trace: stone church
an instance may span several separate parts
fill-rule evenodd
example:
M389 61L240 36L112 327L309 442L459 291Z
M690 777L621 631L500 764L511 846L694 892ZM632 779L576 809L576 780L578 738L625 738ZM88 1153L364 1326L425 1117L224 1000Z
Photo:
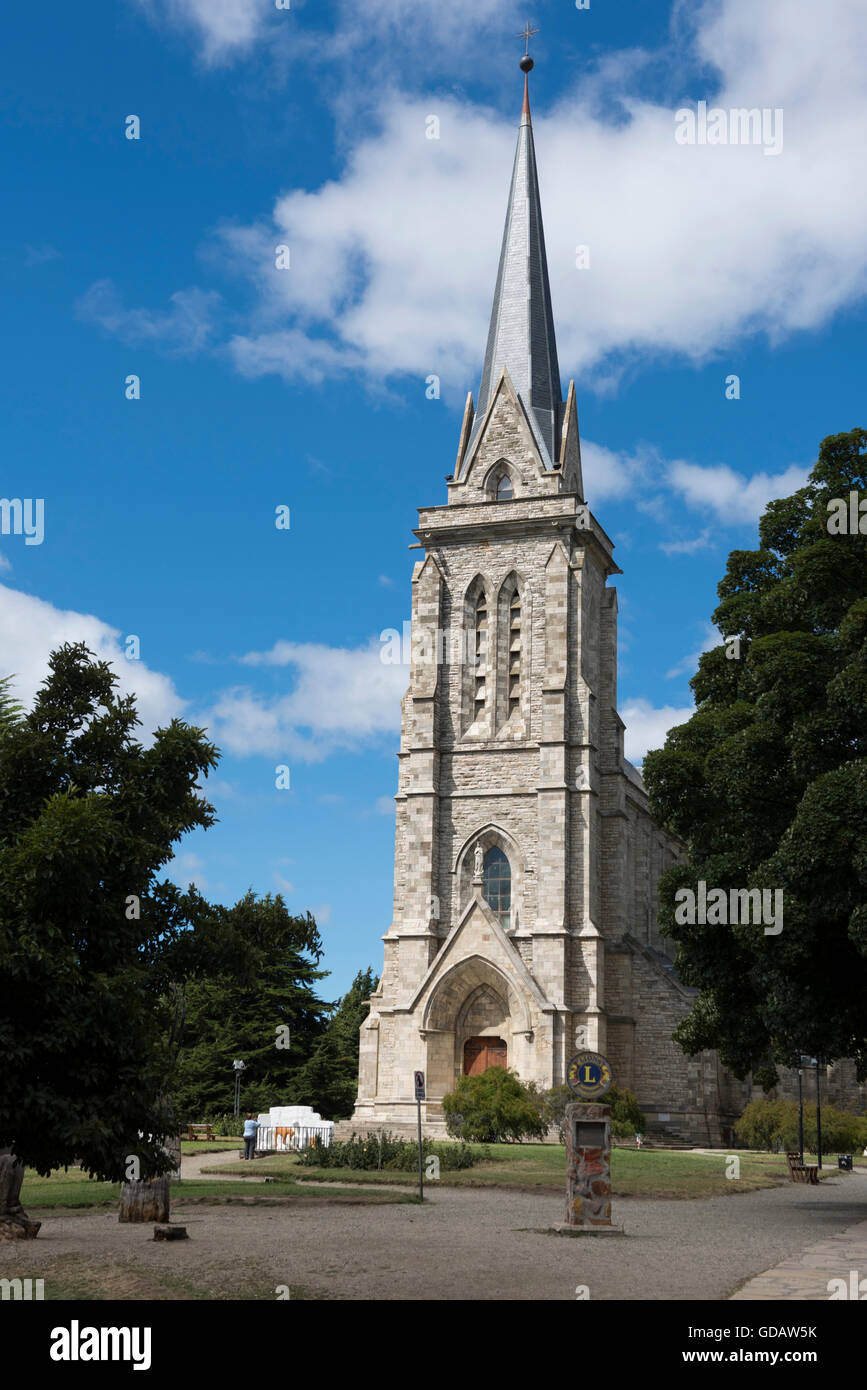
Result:
M575 384L562 396L526 75L524 101L478 401L468 397L446 503L420 509L412 587L412 663L403 705L397 798L393 920L384 937L384 970L361 1033L358 1095L352 1129L414 1130L413 1071L424 1071L428 1096L422 1108L427 1134L445 1133L441 1101L460 1075L503 1064L544 1089L564 1082L569 1058L583 1046L607 1055L616 1081L636 1093L649 1128L699 1143L722 1143L752 1090L723 1071L713 1052L689 1059L670 1039L695 994L680 983L655 915L660 873L684 855L684 847L652 821L641 776L624 756L624 725L617 711L617 601L613 544L584 497Z

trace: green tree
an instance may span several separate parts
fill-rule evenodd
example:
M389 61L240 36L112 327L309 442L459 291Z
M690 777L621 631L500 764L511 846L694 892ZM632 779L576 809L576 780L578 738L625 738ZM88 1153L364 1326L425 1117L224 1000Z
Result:
M292 1082L292 1103L312 1105L325 1118L338 1120L351 1117L356 1098L358 1083L359 1031L369 1012L369 1001L378 984L378 978L370 967L356 975L349 990L337 1003L324 1033L315 1044L309 1059L299 1070Z
M640 1109L637 1098L632 1092L613 1083L599 1102L611 1108L611 1132L615 1137L626 1138L644 1130L646 1116ZM561 1143L565 1142L566 1132L565 1112L568 1105L579 1102L579 1096L566 1084L562 1084L541 1092L536 1092L540 1113L546 1128L556 1125Z
M704 655L692 683L698 709L688 722L670 731L663 749L647 755L643 772L654 814L687 843L690 862L667 871L660 884L660 928L677 942L677 965L683 982L700 990L695 1005L673 1035L688 1054L715 1047L726 1065L742 1076L752 1069L766 1088L775 1082L778 1066L802 1052L855 1059L861 1079L867 1071L867 535L828 532L835 500L867 495L867 432L857 429L825 439L807 484L792 496L769 503L759 524L760 548L730 554L714 619L726 642ZM703 881L710 887L782 890L783 931L765 935L764 925L705 926L676 921L676 891Z
M66 645L50 656L49 673L28 714L15 707L4 690L0 699L0 1048L4 1076L0 1096L0 1145L18 1176L3 1186L8 1209L20 1208L17 1197L23 1163L44 1174L75 1159L99 1178L121 1179L128 1154L140 1156L144 1177L164 1170L168 1161L161 1145L171 1125L163 1099L172 1060L168 1011L158 1000L168 981L167 961L195 921L202 900L156 881L185 832L213 824L213 809L201 795L198 780L215 766L218 755L201 730L175 719L146 749L132 735L138 721L132 697L118 698L114 673L82 644ZM186 949L192 967L196 950Z
M313 987L329 973L315 967L322 954L321 940L313 917L291 915L279 895L259 898L251 890L234 907L210 907L208 924L223 946L216 969L194 975L183 986L183 1030L172 1088L175 1112L183 1123L230 1110L234 1094L233 1060L245 1061L241 1090L241 1109L258 1111L288 1101L296 1074L310 1056L317 1039L322 1035L329 1006L317 997Z
M474 1076L461 1075L454 1091L444 1096L442 1103L449 1132L467 1141L486 1142L520 1141L525 1138L543 1138L546 1126L540 1115L536 1098L512 1070L493 1066Z

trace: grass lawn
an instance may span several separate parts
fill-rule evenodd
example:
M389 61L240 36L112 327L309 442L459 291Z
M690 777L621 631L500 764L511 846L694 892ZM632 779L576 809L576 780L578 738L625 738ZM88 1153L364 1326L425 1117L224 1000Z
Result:
M171 1194L172 1210L186 1203L209 1201L217 1202L268 1203L276 1200L322 1198L340 1203L358 1202L360 1194L356 1186L344 1189L330 1188L318 1192L287 1177L284 1181L258 1184L202 1179L191 1180L172 1185ZM23 1205L30 1214L58 1208L117 1208L121 1184L90 1179L77 1169L56 1170L46 1179L27 1169L22 1188ZM363 1193L363 1201L405 1201L407 1195L393 1192Z
M728 1153L698 1154L687 1151L615 1148L612 1152L612 1186L616 1197L692 1198L737 1193L775 1186L789 1180L784 1155L739 1152L740 1172L738 1179L726 1177ZM440 1185L459 1186L496 1186L529 1191L563 1191L565 1180L565 1150L563 1146L534 1144L472 1146L480 1156L474 1168L441 1173ZM256 1174L296 1178L304 1187L320 1182L348 1182L367 1185L414 1184L413 1172L307 1167L294 1155L278 1154L256 1161ZM220 1172L247 1172L238 1165L221 1167ZM831 1167L825 1167L824 1176L830 1175Z

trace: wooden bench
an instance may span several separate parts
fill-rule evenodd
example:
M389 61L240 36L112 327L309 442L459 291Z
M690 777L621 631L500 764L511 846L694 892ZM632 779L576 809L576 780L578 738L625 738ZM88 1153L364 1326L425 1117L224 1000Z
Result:
M189 1141L193 1141L197 1139L213 1140L217 1137L213 1134L211 1124L188 1124L186 1128L186 1134L184 1137Z
M785 1156L792 1181L814 1185L818 1185L818 1165L803 1165L800 1161L800 1154L796 1152L787 1152Z

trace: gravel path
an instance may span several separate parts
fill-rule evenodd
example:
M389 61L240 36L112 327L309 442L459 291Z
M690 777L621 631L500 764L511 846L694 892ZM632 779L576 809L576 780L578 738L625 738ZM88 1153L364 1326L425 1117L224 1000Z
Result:
M274 1298L277 1285L289 1285L306 1296L343 1299L571 1300L578 1285L588 1285L591 1299L726 1299L750 1277L867 1218L867 1175L835 1176L817 1188L792 1185L750 1193L686 1201L614 1199L614 1219L625 1226L626 1236L597 1240L536 1233L562 1219L562 1199L547 1195L427 1186L430 1202L423 1210L407 1204L381 1207L312 1205L277 1207L184 1207L180 1194L173 1200L173 1220L186 1225L191 1239L176 1243L153 1243L149 1228L118 1224L115 1212L46 1213L39 1240L2 1251L3 1274L24 1276L84 1266L103 1269L108 1261L139 1283L115 1283L114 1297L161 1297L159 1280L178 1280L178 1297L189 1296L190 1286L224 1297Z
M187 1180L207 1178L215 1175L209 1173L204 1175L203 1170L237 1164L243 1153L243 1145L239 1148L212 1153L203 1152L182 1155L181 1164L181 1178ZM247 1181L251 1178L257 1178L261 1181L263 1174L255 1174L255 1159L250 1165L250 1175L226 1173L222 1174L220 1180L225 1181L236 1179L240 1181Z

